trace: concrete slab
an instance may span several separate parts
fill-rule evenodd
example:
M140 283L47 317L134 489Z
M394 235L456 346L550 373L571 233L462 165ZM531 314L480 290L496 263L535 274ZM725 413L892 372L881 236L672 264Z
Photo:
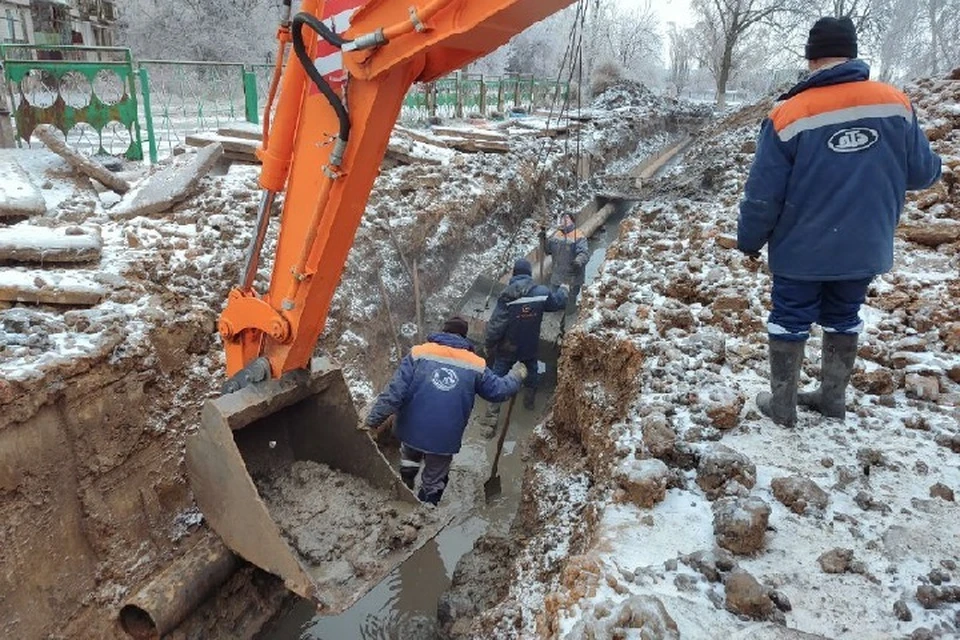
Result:
M101 258L102 242L99 230L75 226L59 228L40 227L26 224L0 229L0 262L41 263L65 263L96 262Z
M33 183L29 176L14 159L10 158L0 163L0 218L9 217L28 217L42 215L46 212L46 205L41 192Z
M113 217L124 218L153 215L165 212L194 193L200 180L210 172L224 153L223 147L219 142L202 148L195 154L184 161L176 163L159 171L142 182L109 214Z
M4 270L0 275L0 301L71 306L92 306L98 304L108 291L93 279L94 273L71 272L63 274L38 271L26 271Z

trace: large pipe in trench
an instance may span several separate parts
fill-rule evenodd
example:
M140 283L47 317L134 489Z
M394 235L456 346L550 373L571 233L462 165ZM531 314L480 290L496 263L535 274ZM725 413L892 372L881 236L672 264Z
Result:
M578 225L577 230L585 237L590 238L609 218L616 210L616 206L614 202L608 202L582 224ZM552 256L542 256L539 249L533 251L527 258L533 266L535 275L539 273L538 261L542 258L542 270L546 279L552 271ZM505 280L509 281L510 276L508 275Z
M668 163L690 145L691 139L686 137L659 155L640 165L632 176L639 182L652 178ZM596 231L602 227L617 208L615 200L610 200L583 223L578 225L577 229L584 236L590 239ZM526 258L534 266L534 275L539 274L539 263L542 259L542 271L546 279L552 268L552 256L544 256L539 248L531 252ZM510 272L500 279L505 284L510 281Z
M119 613L120 624L126 633L137 640L157 640L176 628L189 615L219 586L231 576L238 564L238 558L214 535L209 535L195 545L137 592L134 596L125 601Z

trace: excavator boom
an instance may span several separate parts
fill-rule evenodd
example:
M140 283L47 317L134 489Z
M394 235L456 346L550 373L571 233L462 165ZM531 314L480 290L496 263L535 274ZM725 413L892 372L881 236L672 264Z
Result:
M222 398L206 402L199 431L187 440L186 466L197 502L210 524L235 554L283 578L289 589L316 602L321 612L331 614L346 609L445 525L452 514L426 514L369 436L357 430L358 418L340 369L328 360L311 360L406 93L415 82L433 80L493 51L527 27L572 3L568 0L303 0L298 14L289 20L290 0L284 0L287 13L278 32L281 53L271 97L280 89L275 111L267 104L260 181L264 191L256 228L240 283L232 290L218 327L225 346L228 381ZM260 292L254 286L273 204L278 193L285 193L269 287ZM386 513L361 537L346 519L345 510ZM281 74L282 52L289 41L293 50ZM316 486L328 481L330 491Z
M414 8L408 0L327 0L304 0L301 13L318 16L338 30L350 25L343 37L348 41L392 30L398 35L373 48L347 51L303 30L304 43L316 67L339 98L348 117L350 130L341 161L331 162L343 121L329 99L319 91L296 59L287 64L268 146L262 150L263 166L261 183L266 193L286 192L270 286L262 295L242 286L232 292L219 326L226 346L228 375L233 375L259 356L269 359L272 378L306 366L322 331L336 289L405 96L414 82L433 80L493 51L528 26L571 4L572 0L432 0Z

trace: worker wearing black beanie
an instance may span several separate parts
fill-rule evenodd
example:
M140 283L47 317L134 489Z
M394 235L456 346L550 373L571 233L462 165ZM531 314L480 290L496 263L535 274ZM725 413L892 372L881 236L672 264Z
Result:
M852 59L858 56L858 40L855 26L849 17L836 18L832 17L823 17L818 20L811 29L805 51L806 60L818 60L828 58L843 58Z

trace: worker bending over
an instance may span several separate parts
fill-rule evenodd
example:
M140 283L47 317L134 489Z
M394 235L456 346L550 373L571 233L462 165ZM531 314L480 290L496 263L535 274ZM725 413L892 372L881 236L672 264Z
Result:
M551 255L553 259L552 271L550 281L551 287L555 289L561 285L567 285L569 292L566 308L569 313L575 309L576 302L585 277L584 270L589 259L588 244L587 238L577 228L573 217L568 214L564 214L561 219L560 226L547 241L545 230L541 232L541 240L544 241L546 254Z
M519 362L524 364L528 373L525 384L523 404L526 409L533 410L538 379L538 356L543 313L563 310L566 306L569 287L562 283L555 293L545 286L537 284L532 277L532 265L525 259L519 259L514 265L511 280L499 297L496 306L488 324L485 340L487 359L496 375L503 375ZM490 438L495 432L500 410L499 404L491 404L485 420L485 435Z
M906 191L928 188L941 174L941 159L932 152L907 96L892 86L869 80L870 68L857 57L857 34L850 18L820 18L810 31L806 52L811 74L787 93L762 125L757 151L739 211L738 248L753 257L767 244L772 279L772 310L768 322L771 392L758 395L758 408L776 423L790 427L796 424L799 374L812 322L824 329L820 388L798 398L824 416L843 419L845 415L845 393L857 355L858 334L864 326L858 314L873 277L893 268L894 234L904 204Z
M487 368L483 359L474 353L472 345L466 338L468 327L465 320L455 315L445 322L441 332L430 335L425 343L414 347L404 358L387 388L380 394L365 421L365 425L372 429L378 427L391 415L396 415L394 431L401 444L400 474L405 484L412 490L422 464L423 470L418 498L423 502L437 506L448 483L448 475L453 456L460 451L462 437L470 417L477 394L489 402L501 402L517 393L527 373L524 365L518 364L498 375Z

